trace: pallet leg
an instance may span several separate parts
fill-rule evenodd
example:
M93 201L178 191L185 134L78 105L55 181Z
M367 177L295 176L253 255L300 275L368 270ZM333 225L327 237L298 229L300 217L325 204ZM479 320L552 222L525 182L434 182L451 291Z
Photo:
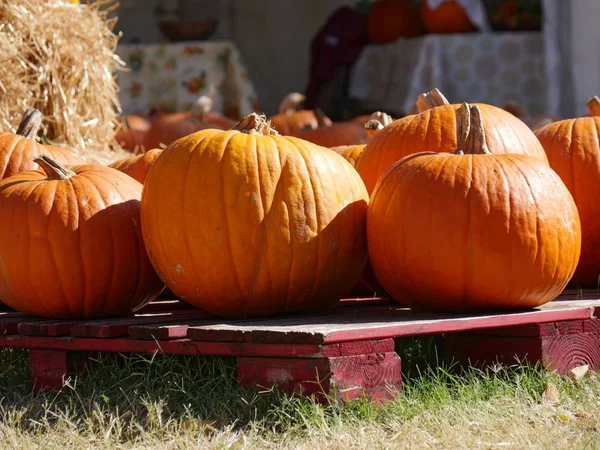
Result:
M278 358L238 357L237 362L239 383L244 387L261 391L266 391L275 386L288 393L307 396L313 395L320 401L324 402L331 398L335 398L341 401L348 401L364 396L379 401L384 401L393 397L401 388L401 362L399 357L393 350L393 340L389 339L383 346L387 350L373 353L355 354L351 351L345 351L342 343L336 348L337 352L328 352L337 355L312 358Z
M588 365L594 370L600 368L600 319L588 319L490 329L451 335L446 339L446 354L449 359L464 366L484 367L498 363L509 365L520 363L540 363L543 368L565 375L574 367Z
M70 376L80 374L85 370L90 355L86 352L30 349L28 358L29 372L29 380L32 389L37 392L44 392L57 390L63 387L65 379Z

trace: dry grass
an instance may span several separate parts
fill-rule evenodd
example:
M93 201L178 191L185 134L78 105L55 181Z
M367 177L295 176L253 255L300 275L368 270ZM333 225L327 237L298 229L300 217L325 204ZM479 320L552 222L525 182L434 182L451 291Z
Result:
M376 407L367 401L358 401L345 406L319 406L306 399L295 399L275 393L265 397L238 389L235 379L235 363L232 359L168 357L145 358L140 356L106 358L96 364L88 378L74 382L59 395L32 396L27 392L25 354L17 351L1 351L0 359L0 449L193 449L197 448L274 449L377 449L381 448L422 449L527 449L598 448L600 424L600 378L594 373L577 382L526 367L518 367L491 372L473 371L457 373L443 369L429 369L408 379L404 392L383 407ZM542 394L550 382L556 385L560 397L548 402Z
M14 131L24 111L28 108L37 108L45 115L41 133L53 142L73 148L74 152L91 161L105 163L119 157L110 149L115 146L114 137L120 107L117 95L118 89L115 78L115 71L124 65L114 53L119 38L112 32L116 19L108 19L108 11L116 5L114 0L99 0L89 4L76 5L64 0L0 0L0 109L0 131Z

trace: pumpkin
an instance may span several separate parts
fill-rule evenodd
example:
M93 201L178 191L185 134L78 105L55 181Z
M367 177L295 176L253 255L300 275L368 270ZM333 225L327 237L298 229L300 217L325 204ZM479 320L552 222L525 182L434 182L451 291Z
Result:
M532 308L548 302L560 294L575 271L581 248L581 229L577 208L571 194L555 172L542 160L520 154L493 154L487 147L483 113L478 106L462 105L457 114L458 149L451 153L422 152L407 157L392 166L380 180L371 197L367 218L369 256L377 278L392 297L415 308L455 312L494 309Z
M435 9L430 8L427 0L424 0L421 7L421 15L424 26L427 32L432 34L455 33L464 33L476 31L477 27L472 23L464 8L457 1L444 1Z
M420 112L395 121L377 133L368 143L356 167L370 194L379 178L389 166L408 155L424 151L450 152L457 147L456 124L456 112L460 105L450 105L439 91L435 90L419 98L418 104ZM491 153L507 153L526 154L539 159L547 164L547 158L543 149L533 132L520 120L502 109L487 104L478 104L486 127L486 140Z
M134 114L124 117L122 123L115 136L115 139L122 148L129 151L134 152L143 146L146 135L152 124L151 119L141 115Z
M306 129L299 132L297 137L321 146L330 148L345 145L354 145L363 144L367 142L369 136L364 126L350 122L339 122L331 124L326 121L326 117L321 111L317 110L316 115L319 123L319 127L314 129Z
M191 111L171 114L160 114L152 120L152 124L145 137L144 142L144 148L149 149L159 148L162 145L168 145L172 142L180 138L204 129L219 129L223 130L231 128L236 122L230 119L215 113L211 113L213 103L211 98L206 96L201 96L194 104Z
M396 41L399 38L408 38L418 36L422 34L422 23L419 11L410 0L377 0L372 6L367 21L367 27L369 38L372 43L388 43Z
M597 223L600 213L598 202L600 195L600 117L596 117L596 113L600 110L600 100L593 98L588 102L588 107L591 117L583 117L558 121L540 128L535 132L547 154L550 166L556 171L571 193L579 210L582 230L582 251L578 266L574 276L573 281L577 286L597 288L600 277L600 228Z
M160 149L153 149L139 155L119 160L109 165L109 167L116 169L130 176L142 184L144 183L149 172L153 164L163 150Z
M352 166L335 152L296 138L279 136L268 124L265 117L251 114L230 131L205 130L174 142L157 159L146 181L142 198L142 225L146 246L155 268L170 289L181 299L215 315L228 318L244 318L323 309L335 303L355 285L363 270L367 259L365 232L368 195L360 178Z
M505 103L502 107L505 111L509 112L521 120L528 125L530 129L535 130L550 123L557 121L558 119L552 116L546 115L534 116L530 116L529 112L521 105L518 102L510 100Z
M38 166L32 161L43 153L51 156L63 164L79 164L85 162L65 148L40 144L35 139L42 121L42 116L41 112L35 109L28 109L24 114L16 133L0 133L0 180L25 171L35 170Z
M294 92L287 95L280 104L278 114L269 118L271 126L282 135L293 136L297 136L301 130L312 129L317 129L320 125L327 126L332 124L331 120L323 114L318 118L315 110L296 110L307 98L302 94Z
M385 126L392 123L393 119L388 114L381 112L375 112L369 116L369 120L363 124L369 138L370 138ZM340 154L355 167L356 163L362 154L366 145L367 144L359 144L355 145L346 145L330 147L333 150Z
M164 287L155 273L145 251L141 234L140 213L141 184L117 170L97 165L77 165L68 169L46 155L41 155L34 160L44 170L25 172L0 181L0 298L9 306L24 313L55 319L90 319L123 315L132 312L157 296Z

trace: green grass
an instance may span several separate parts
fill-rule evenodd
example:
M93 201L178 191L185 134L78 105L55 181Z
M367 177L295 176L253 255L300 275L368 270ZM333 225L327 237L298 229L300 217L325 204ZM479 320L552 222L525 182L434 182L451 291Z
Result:
M12 449L49 448L310 448L600 448L600 378L594 373L577 382L529 367L500 367L486 371L472 370L464 371L431 363L436 351L435 340L400 342L405 364L405 388L393 401L379 407L364 399L344 405L334 403L323 407L306 398L294 398L275 392L263 395L240 389L236 384L235 359L138 355L110 355L92 363L86 377L70 381L60 394L32 395L27 384L26 352L12 350L0 350L0 448ZM556 386L560 395L559 402L544 402L544 392L549 383Z

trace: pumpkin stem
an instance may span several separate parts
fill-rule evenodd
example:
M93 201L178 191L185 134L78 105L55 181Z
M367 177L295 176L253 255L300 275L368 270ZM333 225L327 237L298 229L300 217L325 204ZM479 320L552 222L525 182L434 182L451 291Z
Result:
M23 115L23 116L16 132L19 135L31 139L35 139L42 122L43 115L39 110L35 109L27 109Z
M33 160L40 166L47 176L47 180L62 180L70 178L76 175L76 173L59 163L51 157L43 154Z
M279 133L275 129L271 127L270 123L264 115L259 115L255 113L251 113L251 114L243 118L239 123L235 125L232 129L247 134L262 135L279 136Z
M318 128L324 128L330 126L330 124L329 119L321 109L317 108L314 111L318 126Z
M484 124L480 109L477 105L470 105L464 102L459 108L456 114L456 123L458 148L453 154L491 154L488 148L485 136Z
M291 114L296 110L299 105L303 103L306 99L305 95L297 92L293 92L284 97L279 106L278 110L279 114Z
M414 109L418 112L423 112L436 107L450 104L444 95L436 88L435 88L427 93L423 93L419 95L415 104Z
M213 100L208 96L201 96L193 103L191 110L192 115L197 119L201 121L205 121L205 116L212 110L213 106Z
M589 113L590 116L600 116L600 98L597 96L592 96L588 101L586 106L587 106Z
M369 139L375 134L386 126L393 122L393 118L388 114L383 112L378 111L371 114L370 119L364 126L367 132Z

